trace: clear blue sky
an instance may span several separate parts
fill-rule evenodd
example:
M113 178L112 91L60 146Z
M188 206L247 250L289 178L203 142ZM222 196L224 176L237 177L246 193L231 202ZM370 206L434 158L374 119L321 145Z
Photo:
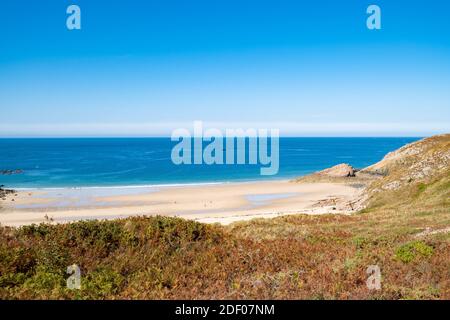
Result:
M225 127L229 125L278 127L284 135L322 135L333 136L400 135L419 136L450 131L450 2L443 0L416 1L396 0L285 1L207 0L110 1L90 0L3 0L0 5L0 136L66 136L165 135L172 128L197 120ZM372 31L366 28L366 8L371 4L380 5L382 12L382 30ZM66 9L72 3L81 7L82 30L69 31L66 27Z

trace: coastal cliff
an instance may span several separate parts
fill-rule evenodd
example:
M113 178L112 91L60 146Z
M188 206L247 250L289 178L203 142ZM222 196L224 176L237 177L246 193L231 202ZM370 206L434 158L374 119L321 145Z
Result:
M295 180L295 182L332 182L352 184L357 184L365 189L355 201L360 209L386 205L418 204L423 205L427 203L433 204L433 201L442 201L450 207L450 134L442 134L420 140L406 145L387 154L381 161L360 170L354 168L349 164L339 164L332 167Z
M450 134L444 134L431 137L407 145L386 155L381 161L362 170L359 174L366 174L378 176L380 177L369 184L366 192L368 199L369 206L379 206L384 204L393 205L423 205L428 204L432 205L437 202L441 201L450 208Z

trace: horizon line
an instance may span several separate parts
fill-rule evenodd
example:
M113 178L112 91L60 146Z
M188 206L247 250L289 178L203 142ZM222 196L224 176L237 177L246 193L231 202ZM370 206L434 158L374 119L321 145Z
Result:
M171 136L161 135L162 136L154 135L149 136L10 136L12 137L4 136L0 136L0 139L4 140L5 139L149 139L153 138L166 139L171 139ZM424 138L443 134L441 133L437 134L425 135L334 135L336 136L330 135L317 136L311 135L280 135L279 138ZM221 138L227 138L225 135ZM270 134L267 138L271 138ZM193 135L191 138L195 138ZM246 135L245 138L249 138Z

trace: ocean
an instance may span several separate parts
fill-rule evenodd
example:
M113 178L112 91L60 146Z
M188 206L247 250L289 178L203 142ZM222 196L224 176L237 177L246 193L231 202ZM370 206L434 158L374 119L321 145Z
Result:
M216 183L291 178L308 174L341 163L348 163L357 168L362 168L381 160L385 154L420 138L280 138L279 146L280 154L279 173L272 176L260 176L261 165L205 165L174 165L171 160L171 150L176 143L167 138L56 138L54 139L0 139L0 170L24 170L21 174L0 175L0 184L10 188L56 188L142 186Z

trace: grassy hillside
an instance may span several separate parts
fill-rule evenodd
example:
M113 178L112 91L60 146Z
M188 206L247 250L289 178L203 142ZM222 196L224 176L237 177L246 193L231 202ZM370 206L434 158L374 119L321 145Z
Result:
M70 224L29 226L16 229L0 227L0 299L22 298L109 299L133 298L152 299L168 298L185 299L233 298L278 299L450 299L450 174L448 162L450 134L425 140L408 146L388 156L378 164L363 170L364 174L376 176L370 183L367 193L367 208L352 216L335 215L313 216L299 215L237 223L229 226L208 225L167 217L130 218L125 220L79 222ZM66 286L66 267L76 263L82 271L81 290L69 290ZM382 275L381 290L368 290L366 286L368 265L379 265Z

